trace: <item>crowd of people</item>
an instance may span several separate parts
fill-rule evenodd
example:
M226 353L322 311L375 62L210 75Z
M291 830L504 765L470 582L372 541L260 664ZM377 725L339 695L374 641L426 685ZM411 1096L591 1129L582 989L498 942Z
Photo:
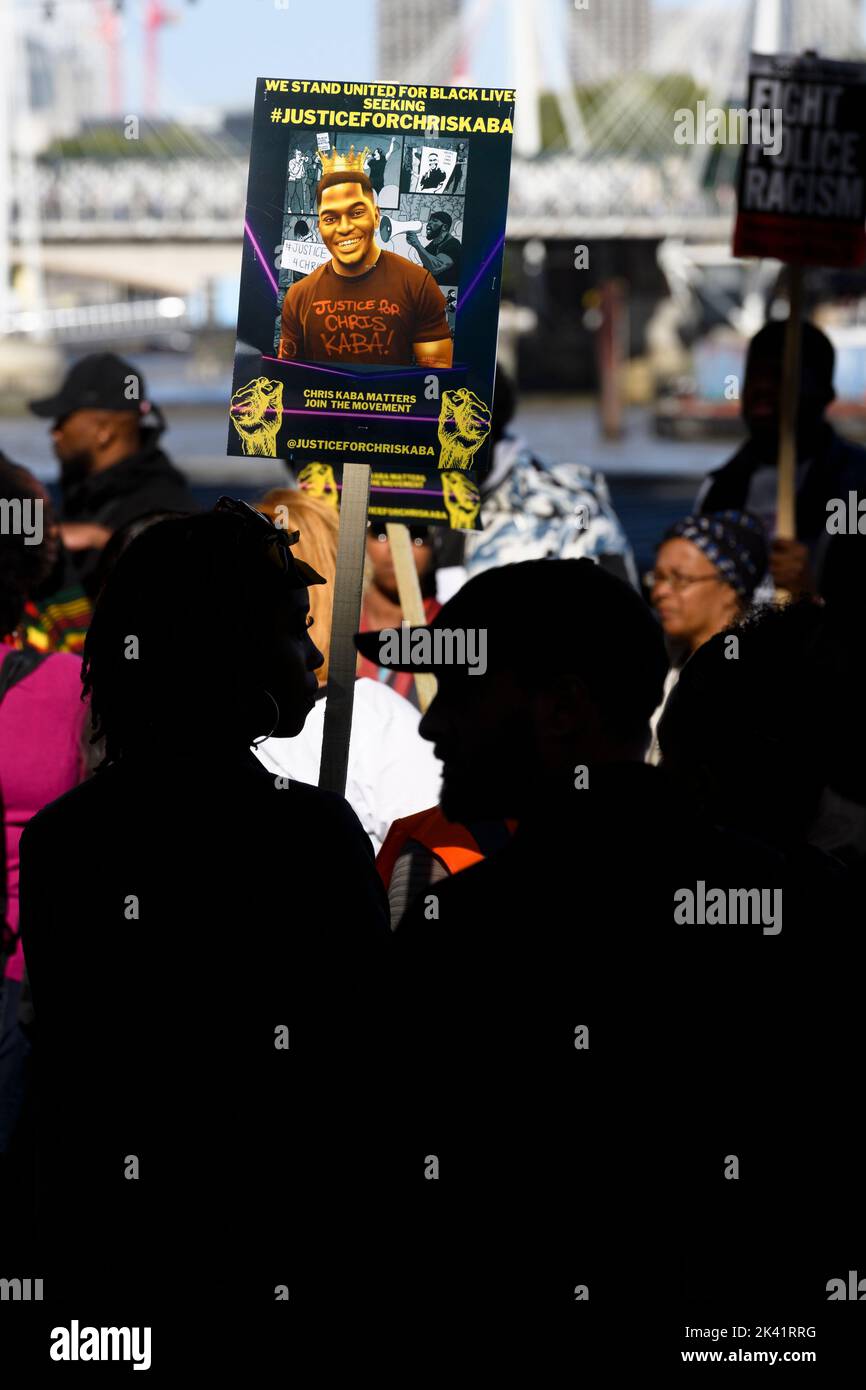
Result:
M348 1283L354 1307L494 1309L506 1295L524 1310L569 1303L577 1285L621 1310L623 1269L644 1251L702 1289L760 1291L771 1256L779 1280L810 1278L806 1247L847 1271L863 1233L848 1209L862 1149L842 1058L856 1053L866 835L866 773L859 730L864 690L862 611L865 536L828 533L827 502L866 491L866 450L841 439L824 417L833 395L833 350L818 329L805 330L797 437L797 541L776 537L773 499L782 336L771 324L752 341L743 397L748 441L702 488L692 511L659 537L653 572L642 581L601 476L540 458L511 429L513 387L499 374L481 530L458 548L445 531L411 530L427 623L432 630L484 630L488 656L484 674L431 662L438 694L422 716L415 691L416 664L382 666L380 633L403 618L387 536L370 524L346 798L318 789L338 532L336 511L287 481L252 505L228 497L204 513L161 445L163 426L133 365L105 353L75 363L57 394L31 407L49 425L60 468L60 507L25 469L1 457L2 497L44 504L41 544L10 531L0 536L0 781L5 839L0 1085L0 1162L15 1192L6 1248L44 1259L60 1286L103 1290L134 1248L143 1305L155 1296L142 1271L161 1265L161 1295L188 1309L191 1283L224 1278L252 1307L285 1284L303 1309L335 1301ZM757 895L761 915L749 924L683 927L674 903L697 888ZM740 1185L721 1181L731 1154L743 1165Z

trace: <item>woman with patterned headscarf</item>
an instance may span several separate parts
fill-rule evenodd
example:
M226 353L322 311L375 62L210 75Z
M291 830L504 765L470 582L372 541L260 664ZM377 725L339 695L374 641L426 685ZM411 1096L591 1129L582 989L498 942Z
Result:
M663 701L651 720L653 735L648 760L657 763L659 754L655 732L663 707L686 659L708 639L744 617L768 568L767 536L759 519L744 511L730 511L688 516L673 524L664 535L656 555L655 570L644 579L672 652L672 664L666 681Z

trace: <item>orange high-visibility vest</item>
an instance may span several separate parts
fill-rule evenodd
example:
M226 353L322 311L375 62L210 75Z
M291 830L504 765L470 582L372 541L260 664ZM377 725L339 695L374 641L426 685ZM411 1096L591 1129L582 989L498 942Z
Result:
M448 821L438 806L394 821L376 858L376 866L384 885L388 889L395 864L406 843L410 840L418 841L437 858L449 874L455 874L483 859L484 854L474 836L466 826ZM517 822L506 821L509 831L513 832Z

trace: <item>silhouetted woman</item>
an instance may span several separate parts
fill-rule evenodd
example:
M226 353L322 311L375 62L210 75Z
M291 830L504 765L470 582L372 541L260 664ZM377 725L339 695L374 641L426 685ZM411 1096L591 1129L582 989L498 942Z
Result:
M291 554L290 537L244 504L223 498L212 513L158 522L138 535L120 556L98 599L85 650L84 685L90 693L95 735L104 738L105 762L91 780L47 807L29 825L22 847L22 927L41 1042L41 1249L59 1297L90 1288L96 1303L118 1282L149 1297L157 1284L179 1330L191 1297L221 1284L242 1299L253 1264L268 1300L303 1267L308 1282L317 1282L316 1250L340 1212L339 1194L330 1196L327 1213L314 1215L360 1125L355 1107L370 1108L354 1066L372 1066L362 1010L375 1012L370 983L391 932L367 836L343 798L268 774L250 748L266 735L292 736L301 729L315 699L321 655L310 638L307 585L325 581Z

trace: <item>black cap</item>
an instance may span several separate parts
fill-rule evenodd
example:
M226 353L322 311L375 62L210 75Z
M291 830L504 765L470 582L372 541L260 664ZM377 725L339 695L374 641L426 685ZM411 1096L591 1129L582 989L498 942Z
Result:
M413 633L428 631L432 640L415 646L417 656L426 645L430 661L379 660L384 648L393 647L379 630L355 634L354 643L363 656L390 669L419 672L451 669L458 644L442 636L437 643L434 634L472 629L485 632L486 665L489 670L518 670L529 667L553 673L581 674L590 666L605 669L614 680L623 675L623 667L635 662L650 668L662 685L667 667L663 637L648 607L632 587L586 558L532 560L489 569L472 578L442 607L431 624L408 628L405 646L408 653ZM405 645L401 634L399 648Z
M58 392L53 396L29 402L29 409L37 416L56 420L78 409L93 409L130 412L143 417L156 410L146 398L146 390L142 373L130 363L112 353L91 354L81 359L70 368ZM134 383L134 393L130 399L130 387Z

